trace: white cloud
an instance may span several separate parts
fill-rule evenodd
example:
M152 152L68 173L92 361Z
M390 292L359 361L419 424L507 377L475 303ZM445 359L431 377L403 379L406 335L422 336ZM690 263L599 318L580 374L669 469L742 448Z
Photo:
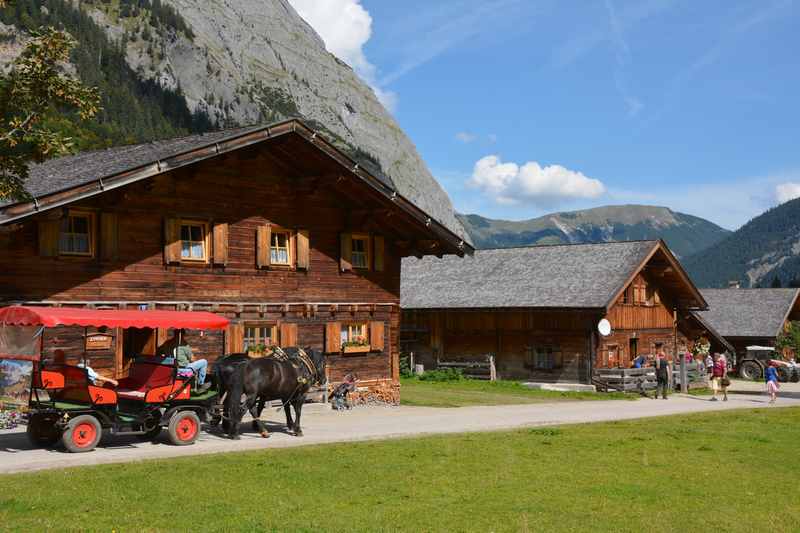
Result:
M476 140L476 135L468 132L458 132L455 136L456 140L466 144L470 143Z
M570 170L560 165L541 166L536 162L528 162L520 166L514 162L503 163L497 155L490 155L481 159L475 164L472 176L467 182L468 186L482 190L500 204L519 204L526 203L541 207L551 207L568 200L598 198L606 192L605 186L598 180L590 178L579 172Z
M787 182L776 185L775 190L775 199L780 204L787 202L796 198L800 197L800 183L796 182Z
M288 0L302 18L313 27L325 43L327 50L352 67L356 73L372 87L381 103L391 112L397 107L397 95L381 86L377 81L377 72L375 67L366 57L364 47L372 36L372 18L367 10L361 5L360 0Z

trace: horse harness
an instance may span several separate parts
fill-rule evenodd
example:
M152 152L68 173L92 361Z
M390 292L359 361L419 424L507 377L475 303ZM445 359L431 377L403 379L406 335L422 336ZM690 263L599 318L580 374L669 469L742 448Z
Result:
M321 382L316 366L306 352L301 348L297 348L297 357L305 367L313 379L312 384L320 384ZM292 363L291 358L286 352L279 347L275 346L267 357L272 357L280 361L286 361ZM298 382L303 385L308 383L308 379L304 377L298 377Z

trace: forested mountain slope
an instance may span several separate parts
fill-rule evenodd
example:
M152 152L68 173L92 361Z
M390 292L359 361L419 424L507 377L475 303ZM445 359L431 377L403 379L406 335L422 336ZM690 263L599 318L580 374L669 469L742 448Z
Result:
M800 279L800 199L796 199L771 209L755 218L713 246L687 259L684 263L695 282L702 287L723 287L733 280L737 280L744 286L768 286L777 277L783 286L787 286L790 281Z

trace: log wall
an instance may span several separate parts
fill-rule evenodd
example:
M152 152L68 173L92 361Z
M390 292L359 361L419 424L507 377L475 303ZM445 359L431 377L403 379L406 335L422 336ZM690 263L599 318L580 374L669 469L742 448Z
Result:
M39 244L42 222L63 216L64 212L50 212L27 220L4 232L0 244L0 304L23 302L54 302L83 305L88 302L145 303L161 308L214 310L238 321L254 319L298 324L298 345L323 349L326 321L384 321L386 334L385 350L364 355L329 355L328 360L331 380L339 380L347 372L356 372L362 380L388 380L397 383L400 265L402 241L418 239L407 230L409 223L396 211L388 225L386 211L369 211L377 207L359 203L358 188L345 192L321 181L319 176L296 177L268 157L251 153L247 157L233 154L163 175L77 203L70 208L87 210L105 224L115 223L114 235L95 231L95 257L42 256ZM220 223L227 226L227 250L218 265L216 249L213 262L198 264L165 264L165 221L174 217L200 220L209 223L209 230ZM265 225L309 234L308 268L284 267L258 268L256 253L257 227ZM341 270L340 234L360 232L381 239L383 252L380 268ZM58 328L47 333L46 351L61 347L73 353L81 347L83 328ZM199 354L212 360L223 353L225 344L220 334L189 338ZM92 365L109 375L121 373L111 351L92 353ZM265 307L257 313L251 305Z

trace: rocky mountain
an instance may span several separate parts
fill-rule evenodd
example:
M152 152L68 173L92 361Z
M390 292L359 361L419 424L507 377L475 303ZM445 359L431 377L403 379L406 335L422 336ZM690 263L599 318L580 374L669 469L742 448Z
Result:
M290 117L301 117L366 167L390 180L398 191L447 226L468 239L454 213L449 198L430 173L410 139L381 104L372 90L350 67L325 50L324 42L285 0L16 0L13 6L0 11L0 21L18 32L0 31L0 59L15 42L23 41L25 32L45 24L62 26L80 41L73 60L78 75L87 83L99 86L104 95L103 112L97 123L78 132L82 149L105 144L110 137L114 144L139 141L214 128L271 122Z
M702 287L724 287L731 281L738 281L744 286L769 286L776 276L784 287L791 282L800 280L800 199L796 199L771 209L752 220L714 245L688 258L684 263L695 282Z
M494 220L471 214L458 216L478 248L506 247L539 244L576 243L650 239L662 238L679 257L686 257L707 248L725 238L730 232L704 219L673 211L664 207L635 205L601 207L578 211L554 213L530 220L518 221Z

